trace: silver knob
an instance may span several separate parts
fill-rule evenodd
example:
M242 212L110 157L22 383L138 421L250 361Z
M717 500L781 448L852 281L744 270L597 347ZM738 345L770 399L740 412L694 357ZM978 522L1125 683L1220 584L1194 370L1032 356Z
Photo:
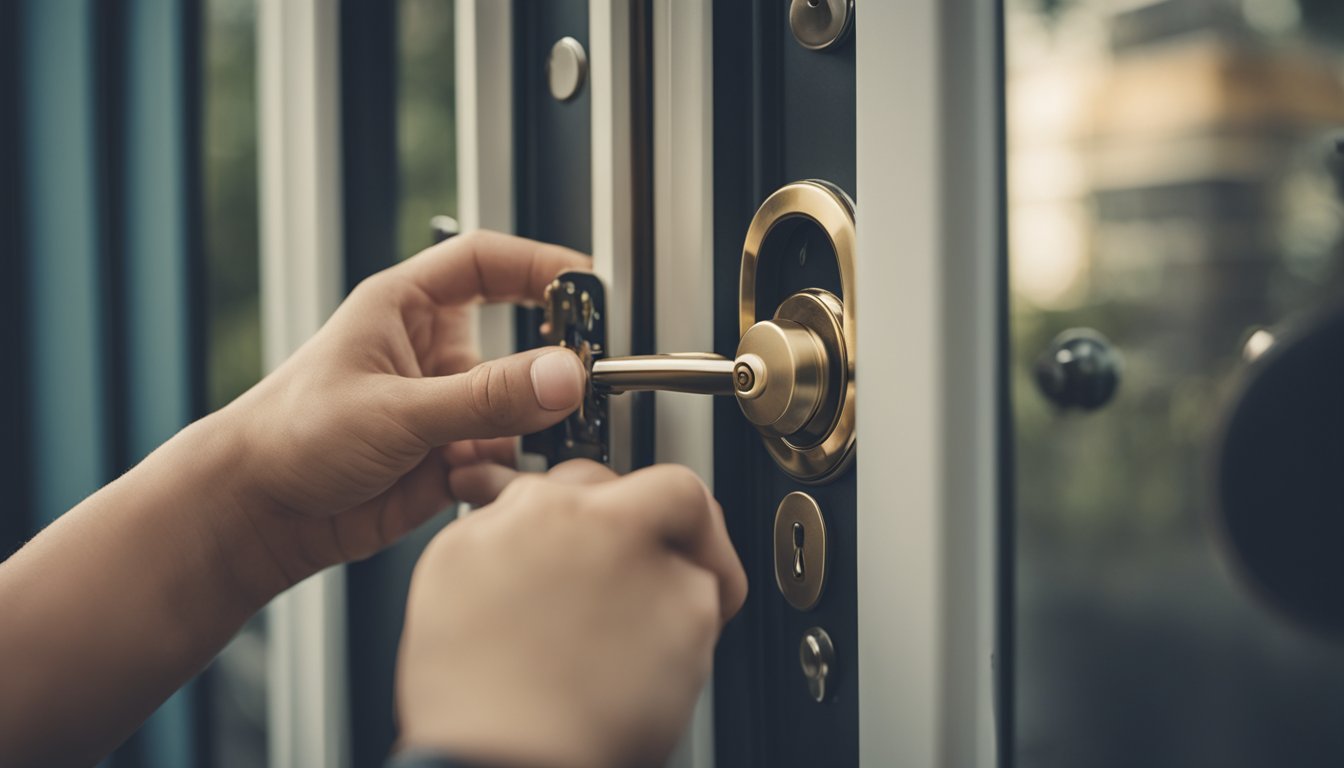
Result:
M818 51L830 48L840 43L846 36L853 26L854 0L791 0L789 11L789 22L792 33L798 43L809 50Z
M804 633L800 646L800 665L807 682L810 695L818 704L824 701L828 693L827 680L834 673L835 653L833 644L828 634L821 627L812 627Z
M572 37L566 36L557 41L553 46L547 59L546 70L548 85L552 96L558 101L564 102L573 99L578 93L586 78L588 64L586 54L582 44Z

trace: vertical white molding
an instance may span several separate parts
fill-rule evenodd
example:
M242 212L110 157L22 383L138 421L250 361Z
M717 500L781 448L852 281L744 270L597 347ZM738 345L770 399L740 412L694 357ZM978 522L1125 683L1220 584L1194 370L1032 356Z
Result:
M712 3L708 0L654 0L653 14L655 266L656 337L661 351L707 351L713 348L713 118ZM686 464L713 485L713 409L711 397L657 392L655 459ZM702 693L689 730L669 764L681 768L711 768L714 764L714 738L711 682Z
M289 0L258 3L258 60L260 177L262 345L265 368L272 371L321 326L340 301L343 286L338 24L338 5L328 0ZM349 761L345 648L344 571L336 567L310 578L276 599L268 610L268 654L269 762L276 766L342 768Z
M591 0L589 7L589 82L591 107L592 246L595 271L607 286L606 321L610 355L630 354L632 306L633 203L630 0ZM610 451L613 467L622 472L630 470L632 397L610 398Z
M455 50L459 221L464 231L479 228L508 232L514 231L513 87L512 66L512 3L499 0L455 0ZM481 306L477 314L478 341L484 357L497 357L514 352L514 314L511 306Z
M712 8L709 0L654 0L654 159L656 328L659 348L668 351L707 351L713 346L713 304L709 287L713 285ZM703 396L658 392L656 454L659 459L686 463L712 483L712 399Z
M999 221L994 4L986 0L910 0L900 3L866 3L857 25L858 360L863 383L858 390L858 549L861 761L868 766L994 766L995 762L991 653L994 645L995 513L997 503L995 290Z

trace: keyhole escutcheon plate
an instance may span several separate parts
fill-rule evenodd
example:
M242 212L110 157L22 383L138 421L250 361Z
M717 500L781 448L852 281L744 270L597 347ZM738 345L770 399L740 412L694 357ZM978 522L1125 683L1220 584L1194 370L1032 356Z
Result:
M827 531L821 509L813 497L804 492L792 492L782 500L777 510L774 525L774 551L776 583L785 600L794 608L801 611L810 611L819 603L824 589L827 571Z

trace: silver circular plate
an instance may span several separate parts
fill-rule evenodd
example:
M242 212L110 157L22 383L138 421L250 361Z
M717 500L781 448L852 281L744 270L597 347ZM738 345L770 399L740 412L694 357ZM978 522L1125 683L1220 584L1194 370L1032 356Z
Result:
M573 37L566 36L557 41L553 46L547 60L546 66L548 83L551 94L558 101L567 101L573 98L583 86L586 77L587 59L583 46Z
M789 10L789 24L795 39L805 48L816 51L828 49L843 41L853 25L854 0L792 0Z

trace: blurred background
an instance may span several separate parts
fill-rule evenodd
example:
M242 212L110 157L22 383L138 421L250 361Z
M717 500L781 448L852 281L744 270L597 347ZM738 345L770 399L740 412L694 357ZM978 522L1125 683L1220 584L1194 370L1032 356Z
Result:
M1344 4L1336 0L1008 0L1006 14L1009 269L1016 505L1015 755L1020 766L1344 766L1344 651L1286 624L1249 594L1220 556L1212 526L1211 451L1239 369L1268 337L1329 304L1344 301L1344 161L1335 144L1344 140ZM1100 330L1124 356L1120 388L1111 404L1094 413L1057 412L1031 381L1032 364L1057 333L1076 326Z
M1281 621L1249 595L1219 556L1210 527L1209 447L1238 368L1263 339L1344 295L1344 5L1335 0L1005 0L1011 391L1016 526L1005 534L1016 575L1011 681L1016 717L1013 754L1019 766L1344 766L1344 652ZM188 422L226 403L260 378L256 0L18 0L0 3L0 162L5 257L0 265L0 343L11 352L0 395L5 420L3 482L19 501L0 515L0 557ZM343 89L388 107L345 117L347 168L375 167L346 205L386 199L385 231L351 261L351 279L430 244L429 217L456 213L453 0L341 0ZM108 762L114 766L253 766L267 761L265 616L248 625L213 665ZM407 568L404 559L351 567L350 663L355 765L375 765L392 741L390 663L403 597L388 571ZM1031 379L1032 364L1060 330L1097 328L1123 352L1125 377L1113 403L1093 414L1060 413L1041 397Z

